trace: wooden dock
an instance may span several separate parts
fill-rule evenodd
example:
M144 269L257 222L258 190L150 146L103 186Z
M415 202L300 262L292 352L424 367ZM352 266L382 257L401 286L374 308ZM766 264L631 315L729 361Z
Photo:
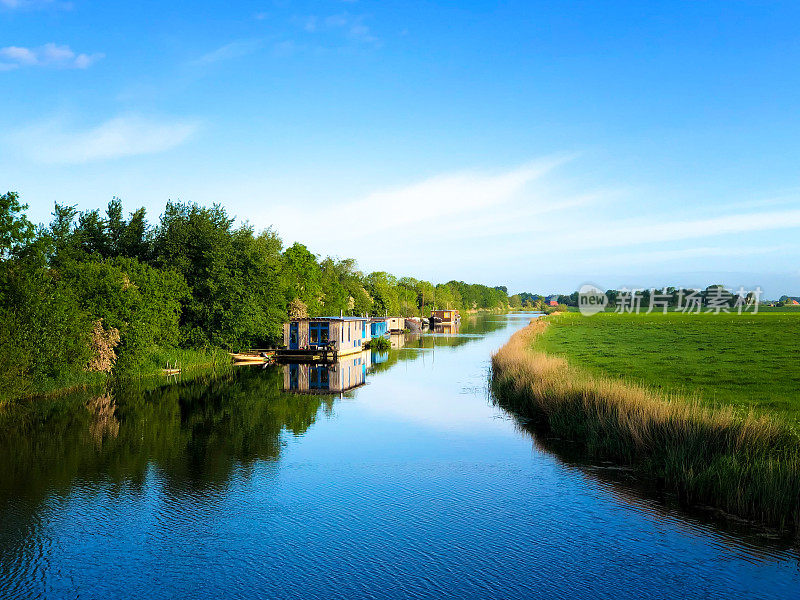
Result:
M276 358L278 362L297 362L332 363L338 361L338 351L331 349L320 348L318 349L280 349L276 351Z
M293 349L283 348L278 349L258 350L254 349L248 350L238 353L229 353L235 365L260 364L274 362L325 363L332 363L338 360L339 354L336 350L328 348Z

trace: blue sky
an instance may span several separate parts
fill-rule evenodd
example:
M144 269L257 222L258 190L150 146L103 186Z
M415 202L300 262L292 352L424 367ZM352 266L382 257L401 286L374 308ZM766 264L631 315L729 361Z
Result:
M461 279L509 286L512 291L569 291L591 281L602 287L723 284L765 289L768 295L800 294L800 110L800 2L523 2L415 1L104 2L44 0L0 0L0 186L20 192L35 222L48 221L54 200L87 209L103 206L116 194L130 211L144 205L154 221L168 199L224 204L233 214L259 228L274 225L287 243L300 239L316 253L355 257L364 270L383 269L433 280Z

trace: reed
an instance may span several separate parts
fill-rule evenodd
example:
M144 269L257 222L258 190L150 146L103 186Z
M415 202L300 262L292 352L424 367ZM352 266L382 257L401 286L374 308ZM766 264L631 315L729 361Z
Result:
M743 415L729 407L711 408L699 404L696 399L661 393L641 386L586 373L572 366L564 359L533 350L533 342L549 324L541 318L515 334L492 358L493 387L499 404L558 436L583 443L590 453L632 465L653 478L687 504L706 504L738 516L797 531L800 523L800 440L794 430L765 416Z

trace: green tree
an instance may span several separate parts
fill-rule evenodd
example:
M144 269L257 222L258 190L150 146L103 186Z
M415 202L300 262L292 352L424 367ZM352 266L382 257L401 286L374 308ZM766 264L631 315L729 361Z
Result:
M34 235L34 227L23 213L29 206L19 203L19 198L17 192L8 192L0 197L0 261L8 258L17 250L30 242Z
M285 294L287 302L297 298L301 300L307 305L310 316L318 316L322 313L323 303L322 271L315 255L310 252L305 245L296 242L284 251L282 275L285 285Z
M385 272L373 272L368 275L366 279L366 287L373 300L372 314L380 316L389 315L400 315L400 304L397 293L397 279L393 276Z

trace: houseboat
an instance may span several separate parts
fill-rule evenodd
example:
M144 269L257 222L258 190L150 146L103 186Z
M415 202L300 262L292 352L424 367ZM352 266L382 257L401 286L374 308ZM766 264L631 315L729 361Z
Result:
M405 331L406 327L406 319L402 317L390 317L387 319L388 325L388 331L391 333L397 333Z
M384 318L370 318L370 330L371 338L385 337L389 331L389 324L388 319Z
M456 324L460 323L460 315L458 310L447 309L445 310L433 310L431 313L431 325L436 324Z
M284 347L277 356L312 355L322 354L325 359L329 358L334 360L338 357L362 351L364 345L368 343L371 338L369 318L340 316L341 317L320 317L296 319L284 324Z

